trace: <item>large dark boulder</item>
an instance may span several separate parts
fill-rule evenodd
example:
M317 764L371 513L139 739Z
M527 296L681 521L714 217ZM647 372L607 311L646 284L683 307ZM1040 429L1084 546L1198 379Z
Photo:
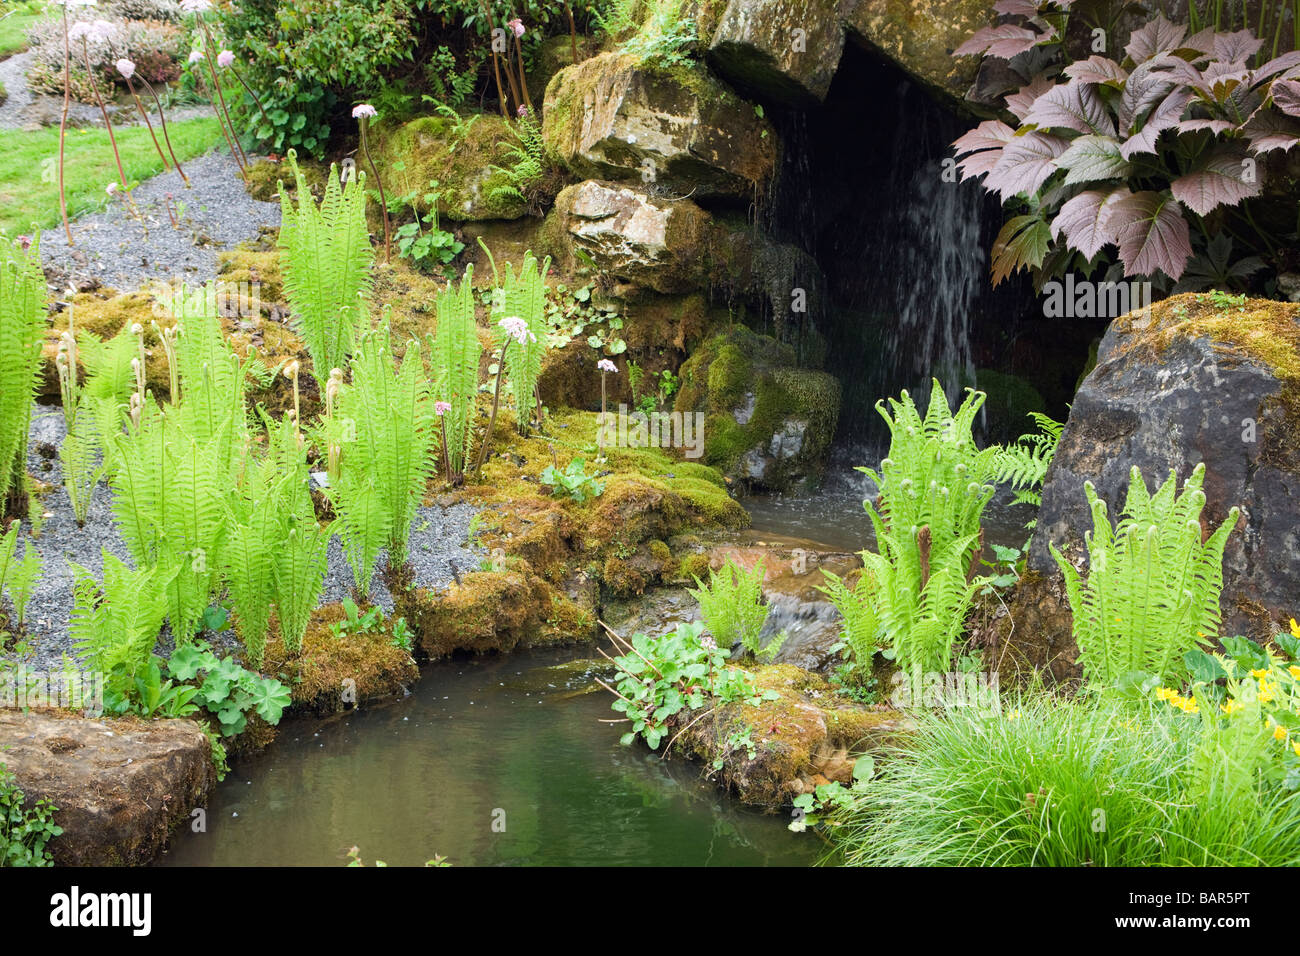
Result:
M1100 346L1097 364L1078 391L1046 484L1028 567L1050 581L1060 574L1047 548L1050 541L1078 564L1087 559L1082 535L1093 527L1082 485L1090 480L1115 517L1122 508L1131 468L1138 467L1150 486L1165 480L1172 468L1183 482L1199 462L1206 464L1204 527L1219 525L1235 505L1243 516L1229 539L1224 559L1223 624L1219 636L1244 634L1261 641L1274 634L1300 603L1300 388L1300 306L1265 300L1232 301L1220 296L1191 294L1178 296L1113 321ZM1037 636L1058 654L1071 655L1066 642Z

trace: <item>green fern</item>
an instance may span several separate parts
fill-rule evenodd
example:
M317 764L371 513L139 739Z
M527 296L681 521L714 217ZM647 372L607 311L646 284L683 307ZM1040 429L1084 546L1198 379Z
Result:
M488 189L488 197L497 202L515 200L529 204L535 186L543 177L546 167L546 159L541 124L530 115L525 115L509 128L515 142L502 143L504 151L510 158L510 165L506 167L493 164L489 167L490 171L498 174L505 180Z
M759 561L749 571L728 558L721 569L710 571L709 582L706 586L698 577L694 578L697 588L687 590L699 602L701 617L720 648L727 649L738 643L756 657L761 654L769 660L775 656L784 640L783 636L775 637L764 649L760 644L760 635L771 609L763 600L762 586L766 571L764 561Z
M923 418L906 390L898 400L890 400L891 415L881 402L876 406L891 430L891 445L878 473L862 467L879 488L879 503L863 502L876 534L877 552L863 551L864 573L852 591L832 577L823 590L846 618L845 635L859 668L870 668L870 659L857 652L875 648L877 639L891 647L902 670L918 681L924 672L946 672L979 581L973 574L981 544L981 514L994 493L999 449L977 449L971 428L986 396L972 389L954 414L938 382L934 380L927 412Z
M437 321L435 334L428 339L433 378L433 398L451 407L441 418L440 428L445 429L449 469L455 481L462 477L471 450L473 418L477 402L482 346L478 338L471 266L467 268L459 285L449 283L447 289L438 294L435 301Z
M20 539L20 521L16 519L10 523L8 530L0 533L0 597L8 595L14 611L14 624L19 628L24 627L26 607L42 569L42 558L30 537L24 540L24 552L20 558L17 554L17 546Z
M1202 490L1205 468L1199 463L1178 494L1175 471L1152 496L1139 470L1133 467L1121 519L1114 527L1091 482L1083 486L1095 528L1085 535L1089 558L1087 579L1052 545L1052 553L1065 578L1080 662L1089 686L1103 690L1123 687L1139 675L1177 683L1186 677L1184 654L1215 639L1221 619L1222 561L1227 539L1240 513L1234 506L1223 523L1204 540L1200 517L1206 499Z
M165 593L170 572L149 568L134 571L106 550L103 555L103 584L86 568L69 561L74 577L74 603L70 630L76 649L91 669L105 675L110 688L124 695L129 693L136 675L147 667L167 609Z
M1041 489L1060 440L1064 425L1041 413L1031 412L1031 416L1038 426L1038 432L1021 436L1017 443L1001 447L998 462L997 480L1017 491L1012 504L1027 504L1037 507L1041 506ZM1035 528L1036 518L1026 524L1029 529Z
M323 200L318 208L291 149L287 156L297 184L298 203L296 209L282 183L280 186L282 221L280 240L285 289L293 310L296 327L308 348L317 382L323 390L332 369L345 366L358 337L368 325L368 308L373 282L370 270L373 257L365 214L364 172L341 187L336 167L331 166Z
M93 491L105 471L100 454L101 443L99 418L96 413L96 400L84 393L72 416L71 424L59 449L64 485L78 525L84 527Z
M25 506L26 474L25 464L32 406L35 399L41 364L41 351L46 315L46 284L40 261L38 234L27 250L0 233L0 517L10 510L17 512Z
M274 600L282 638L287 652L296 655L301 651L303 638L319 600L327 565L327 554L330 531L321 530L314 521L291 518L281 546L276 550L273 576Z
M494 319L514 316L524 319L531 334L526 342L512 344L507 353L507 374L517 413L520 434L528 434L528 424L538 403L536 388L549 338L549 325L546 313L546 291L545 276L550 264L550 257L540 262L528 251L517 275L507 263L493 315ZM497 348L504 340L505 333L495 325Z
M332 435L326 443L343 447L338 480L331 486L331 498L340 514L349 561L358 575L356 584L364 595L368 590L370 551L376 538L388 547L390 567L405 563L410 526L434 470L436 441L434 407L418 343L410 341L400 365L393 354L387 320L380 327L364 336L351 362L352 382L341 389L330 426L335 431L347 430L348 436ZM367 525L379 511L384 537ZM361 548L356 556L350 549Z
M281 474L273 460L258 467L250 467L246 480L226 504L226 534L221 551L221 569L234 615L235 632L245 647L246 663L255 668L261 667L270 623L274 588L275 557L284 540L284 512L289 483L293 481L293 473Z

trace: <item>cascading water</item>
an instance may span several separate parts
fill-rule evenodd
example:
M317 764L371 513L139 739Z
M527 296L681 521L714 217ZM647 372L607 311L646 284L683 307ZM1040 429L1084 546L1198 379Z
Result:
M827 301L811 314L826 340L826 369L839 378L844 388L841 439L880 444L884 426L873 409L877 400L908 387L924 403L932 376L939 379L951 401L975 381L976 366L972 324L988 291L987 249L998 214L977 183L960 183L944 166L951 142L964 131L963 123L895 69L850 48L822 108L784 118L785 162L770 210L770 229L780 237L801 245L814 256L825 274Z

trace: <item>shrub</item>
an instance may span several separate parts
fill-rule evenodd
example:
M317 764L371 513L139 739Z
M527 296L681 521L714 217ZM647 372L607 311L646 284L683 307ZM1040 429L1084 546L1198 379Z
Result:
M963 178L982 178L984 188L999 195L1011 215L993 244L992 276L995 284L1023 267L1039 285L1076 267L1088 273L1117 259L1125 276L1156 276L1163 287L1181 291L1243 280L1263 265L1252 257L1230 262L1231 234L1250 252L1273 252L1273 242L1257 224L1265 178L1264 161L1300 144L1300 54L1279 52L1280 33L1275 31L1270 55L1246 24L1234 33L1221 30L1221 20L1195 31L1157 16L1132 32L1120 58L1096 52L1096 31L1073 29L1075 21L1106 15L1099 5L1051 0L1003 0L995 6L1008 20L981 30L954 52L1000 60L1023 85L1004 99L1015 125L989 119L955 142ZM1099 30L1114 36L1116 24L1110 23Z

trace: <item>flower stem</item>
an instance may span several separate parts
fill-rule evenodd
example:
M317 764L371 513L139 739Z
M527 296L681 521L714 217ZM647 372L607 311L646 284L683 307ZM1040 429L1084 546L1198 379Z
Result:
M185 184L186 188L192 188L190 181L175 154L170 141L165 115L161 101L153 87L142 75L141 81L154 100L158 108L163 136L173 163Z
M170 171L171 165L167 157L163 152L148 116L130 78L126 77L127 84L133 100L141 117L145 122L156 150L164 165L164 171Z
M480 474L491 438L499 406L499 402L505 367L505 357L509 342L508 338L503 344L498 361L498 369L492 408L486 432L477 457L473 472L476 477Z
M247 158L242 149L226 106L220 82L217 76L213 50L214 46L206 21L200 13L198 17L205 36L206 60L220 107L220 112L225 118L225 122L229 127L228 142L232 142L232 153L236 153L235 158L241 169L241 174L247 182Z
M391 241L391 232L385 192L378 169L368 148L367 132L368 120L367 116L360 116L359 120L362 151L373 172L380 195L385 234L385 264L390 263Z

